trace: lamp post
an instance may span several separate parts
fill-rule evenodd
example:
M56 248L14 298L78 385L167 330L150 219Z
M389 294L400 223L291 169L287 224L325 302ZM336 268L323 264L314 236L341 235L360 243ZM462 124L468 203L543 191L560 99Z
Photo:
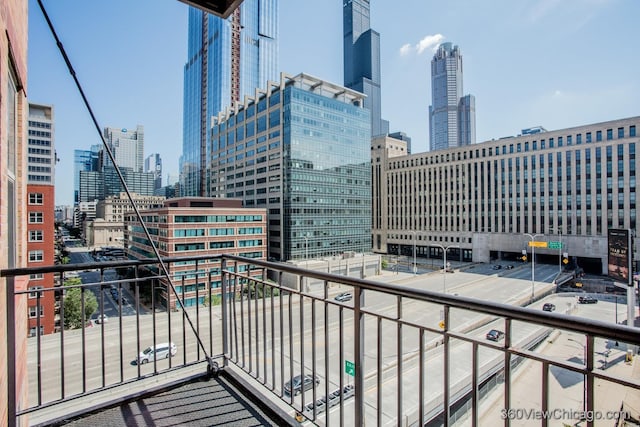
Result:
M415 276L417 273L416 254L416 231L412 231L413 237L413 270Z
M542 234L536 234L522 233L526 236L530 238L532 250L532 279L531 286L532 284L531 293L531 301L533 302L534 297L534 293L535 271L535 245L532 243L535 242L536 237L544 237L544 235Z
M447 267L447 251L451 248L459 248L459 245L451 245L446 247L440 244L435 243L432 245L439 247L443 250L443 275L444 273L443 282L443 293L446 293L446 276L448 268Z

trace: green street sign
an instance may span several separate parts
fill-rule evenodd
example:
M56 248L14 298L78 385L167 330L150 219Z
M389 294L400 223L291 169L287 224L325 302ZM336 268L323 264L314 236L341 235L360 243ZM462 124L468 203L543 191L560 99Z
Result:
M345 361L345 373L349 375L354 377L355 375L355 365L353 362L346 360Z
M548 242L548 247L550 249L562 249L563 245L562 242L556 241L552 241Z

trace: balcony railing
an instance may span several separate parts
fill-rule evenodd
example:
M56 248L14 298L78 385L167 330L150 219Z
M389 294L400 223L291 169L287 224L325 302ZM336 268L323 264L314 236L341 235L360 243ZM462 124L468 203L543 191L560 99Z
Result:
M233 256L211 257L163 259L171 273L189 266L192 271L171 284L156 273L157 260L92 263L1 271L7 286L9 420L29 417L31 423L53 421L62 414L78 414L137 396L160 381L174 381L221 370L248 384L266 402L281 410L288 422L306 419L320 425L474 425L520 425L527 422L545 426L584 420L591 427L602 420L638 416L626 403L630 396L640 396L640 380L630 367L640 342L638 328L562 314L308 270L289 265ZM82 284L38 290L38 305L44 292L55 292L60 297L59 322L66 325L78 307L66 302L75 294L80 296L79 328L27 339L27 399L20 389L18 357L22 340L13 326L17 308L30 291L13 289L16 276L54 272L62 284L70 271L81 271ZM118 313L97 324L84 314L88 294L97 295L100 320L105 313ZM157 301L160 292L183 301L197 301L192 307L176 310ZM177 351L158 354L162 359L147 360L141 352L164 343L174 343ZM492 342L484 335L491 328L505 333ZM561 342L576 348L562 354L554 345ZM609 348L615 348L624 360L607 359ZM346 292L353 297L333 299L336 294Z

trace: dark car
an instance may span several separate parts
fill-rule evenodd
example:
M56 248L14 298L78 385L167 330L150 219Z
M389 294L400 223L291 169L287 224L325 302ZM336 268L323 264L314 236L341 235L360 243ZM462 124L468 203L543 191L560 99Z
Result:
M542 308L543 311L551 312L555 311L556 307L554 304L550 303L545 303Z
M349 292L344 292L339 294L334 298L336 301L343 302L348 301L352 299L352 294Z
M595 304L599 301L597 299L591 296L580 296L578 299L578 303L583 304Z
M307 391L315 387L320 382L316 377L315 379L310 375L304 375L304 382L301 376L297 374L292 380L285 383L284 389L284 393L290 396L293 388L293 395L298 395L302 391Z
M499 265L494 265L493 268L493 270L498 270L502 268L502 266L498 264Z
M510 270L514 268L514 266L512 265L508 265L507 264L506 269Z
M504 332L495 329L491 329L486 335L486 339L493 341L497 341L501 340L504 336Z

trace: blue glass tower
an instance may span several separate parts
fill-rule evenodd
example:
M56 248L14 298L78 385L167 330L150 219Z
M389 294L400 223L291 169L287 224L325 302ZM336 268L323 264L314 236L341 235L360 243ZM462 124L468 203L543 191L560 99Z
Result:
M364 107L371 112L371 133L372 137L389 134L389 123L381 118L381 84L380 61L380 34L370 28L370 0L343 0L343 27L344 83L345 87L364 93L367 97L364 102Z
M206 160L210 137L211 118L245 96L253 96L257 88L266 87L269 80L275 81L279 79L278 47L278 0L245 0L228 19L223 19L194 8L189 9L188 44L188 58L184 68L183 151L180 163L181 177L181 194L187 196L205 196L207 192Z

